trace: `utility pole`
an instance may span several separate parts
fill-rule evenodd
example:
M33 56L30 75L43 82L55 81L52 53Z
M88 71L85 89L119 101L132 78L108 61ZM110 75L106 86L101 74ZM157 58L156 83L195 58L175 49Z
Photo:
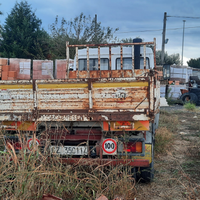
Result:
M161 62L163 66L164 63L164 57L165 45L165 41L166 27L167 14L165 11L164 15L163 26L162 41L162 47Z
M183 20L183 31L182 44L182 53L181 66L183 66L183 55L184 41L184 36L185 24L186 20Z
M95 36L94 41L96 45L97 42L97 14L95 14Z

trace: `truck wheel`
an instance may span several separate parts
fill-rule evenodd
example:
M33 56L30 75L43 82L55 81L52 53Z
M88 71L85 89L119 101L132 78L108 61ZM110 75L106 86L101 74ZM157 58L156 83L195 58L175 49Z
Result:
M152 138L152 161L149 167L142 167L140 168L140 172L139 177L142 183L143 182L148 183L153 181L154 177L154 148L155 140Z
M184 103L190 102L191 103L197 104L198 100L198 98L196 94L192 93L187 92L189 93L184 93L180 98L183 102Z
M140 173L141 182L145 182L148 183L153 181L154 177L154 161L152 157L152 161L150 165L151 166L144 168L146 167L142 167L141 166L140 171L141 175Z

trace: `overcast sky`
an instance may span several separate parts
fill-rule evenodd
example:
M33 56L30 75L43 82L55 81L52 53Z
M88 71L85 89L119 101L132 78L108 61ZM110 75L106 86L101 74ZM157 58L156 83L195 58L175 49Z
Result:
M124 0L51 0L28 0L28 2L32 7L36 14L36 16L42 20L42 27L48 31L49 25L53 23L57 14L60 20L63 16L67 21L77 16L82 12L87 16L89 15L93 18L97 13L97 20L105 27L109 26L112 28L119 28L115 35L118 39L140 37L145 41L152 41L155 36L157 43L157 50L161 50L162 35L164 12L167 12L166 36L169 40L164 49L170 54L179 53L181 59L182 51L183 27L183 20L186 20L185 24L184 45L184 49L183 53L184 57L184 64L191 58L196 58L200 57L200 15L199 11L200 7L200 0ZM6 18L10 13L16 2L16 0L0 0L1 5L0 9L3 13L3 16L0 16L0 23L4 24Z

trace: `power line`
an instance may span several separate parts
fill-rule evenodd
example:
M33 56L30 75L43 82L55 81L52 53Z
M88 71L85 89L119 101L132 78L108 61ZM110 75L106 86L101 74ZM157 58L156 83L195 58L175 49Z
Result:
M189 18L196 19L200 19L200 17L194 17L182 16L166 16L169 17L182 18Z
M116 32L115 34L131 33L136 32L150 32L161 31L164 29L152 29L150 30L146 30L134 31L120 32ZM196 26L192 27L185 27L185 29L196 28L200 28L200 26ZM183 28L169 28L166 30L178 30Z

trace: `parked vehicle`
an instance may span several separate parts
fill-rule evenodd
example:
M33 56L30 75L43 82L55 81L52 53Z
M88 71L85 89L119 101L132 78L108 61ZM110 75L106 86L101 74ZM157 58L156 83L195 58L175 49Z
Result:
M20 131L27 136L27 147L31 152L34 141L43 151L48 150L50 154L59 154L64 162L71 163L76 163L87 165L93 163L108 165L129 165L133 167L133 172L137 172L145 181L151 181L154 176L154 155L155 131L158 126L160 98L160 85L156 75L155 66L156 68L155 58L156 42L144 42L140 39L135 39L133 43L107 44L101 44L71 45L67 42L67 54L66 79L36 80L4 81L0 81L0 116L1 126L7 133L14 135ZM69 67L69 48L75 48L76 52L73 69ZM6 141L9 141L16 149L20 149L22 145L17 138L6 137ZM36 140L31 136L36 132ZM153 50L148 45L154 46Z
M200 81L198 77L199 76L190 76L188 86L188 90L181 91L182 93L182 94L180 98L183 102L184 103L188 102L193 103L199 106L200 104Z

